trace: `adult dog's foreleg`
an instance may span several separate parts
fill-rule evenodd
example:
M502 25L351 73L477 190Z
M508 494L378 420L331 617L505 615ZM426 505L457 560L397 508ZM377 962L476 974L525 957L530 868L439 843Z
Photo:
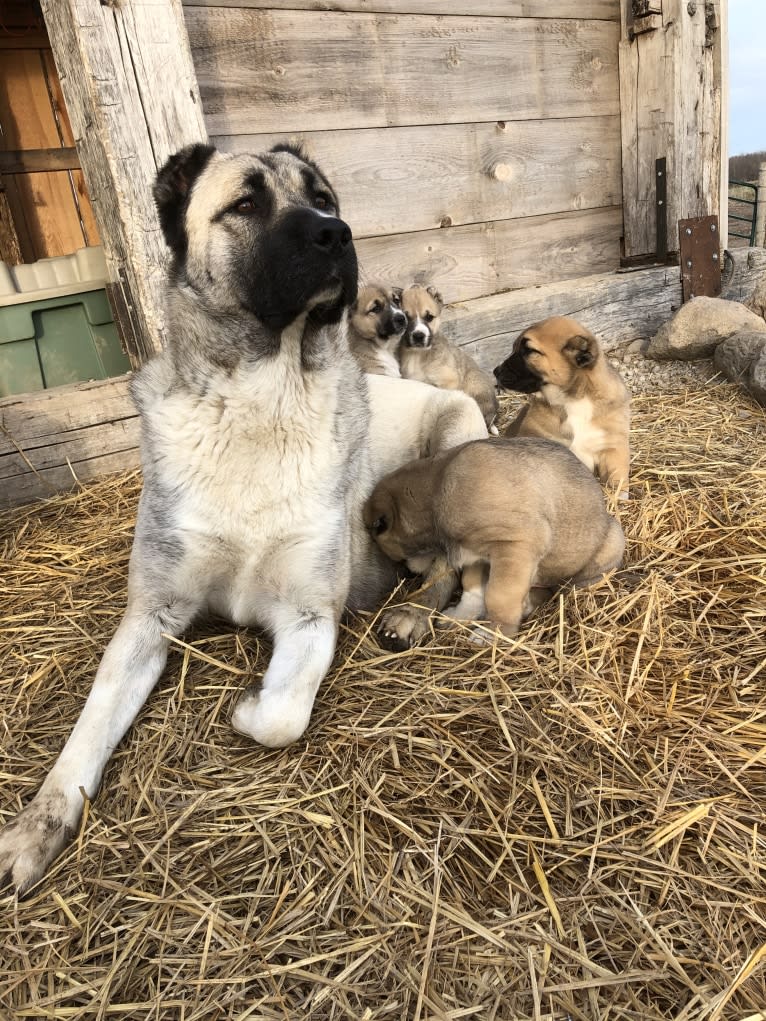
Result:
M167 658L168 640L162 633L180 634L192 618L191 608L177 602L154 610L129 608L106 650L80 716L64 748L35 798L9 823L0 831L0 886L10 880L22 894L41 878L49 865L73 836L83 811L83 798L95 796L108 759L132 722L160 676Z
M270 627L274 641L272 656L260 686L252 685L245 690L233 712L232 725L236 731L272 748L283 747L300 738L308 725L317 691L332 662L338 634L337 611L333 608L313 612L283 604L272 609Z

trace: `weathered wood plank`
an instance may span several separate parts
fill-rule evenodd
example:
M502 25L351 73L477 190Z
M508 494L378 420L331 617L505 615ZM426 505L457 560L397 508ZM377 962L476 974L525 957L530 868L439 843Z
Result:
M553 279L562 280L618 268L622 220L620 207L508 220L359 240L356 245L363 279L379 279L404 286L413 281L434 284L448 301L464 301L501 290L531 286Z
M49 90L60 133L62 145L71 148L75 146L74 136L65 103L51 48L43 51L43 60ZM95 217L83 174L79 166L78 156L78 169L73 169L70 175L74 199L80 218L86 245L99 245L101 241Z
M5 182L0 175L0 260L10 265L16 265L23 262L19 237L4 186Z
M619 71L623 145L623 197L625 217L624 257L631 258L656 252L655 159L667 158L667 251L678 252L678 219L719 213L721 189L721 60L720 31L706 20L712 6L703 3L689 4L684 0L663 0L661 28L632 36L630 30L631 0L622 0L622 40L619 46Z
M760 247L752 248L738 248L727 251L722 269L722 298L743 302L748 302L762 281L766 281L766 248Z
M14 183L14 203L11 207L19 235L25 234L31 249L25 252L27 258L35 259L69 253L84 245L85 241L68 172L42 172L29 176L23 173L16 177ZM3 130L0 146L6 150L55 149L62 144L46 81L43 50L20 50L3 56L3 87L0 91L0 120ZM16 172L4 167L3 172L9 174ZM19 214L18 204L23 208L23 219Z
M605 350L609 351L642 337L651 337L681 303L681 286L677 267L661 267L630 272L601 274L487 297L448 308L443 323L444 332L454 342L464 346L488 372L507 356L517 335L530 324L552 315L571 315L599 336Z
M74 147L52 148L0 151L0 173L12 174L75 169L79 169L79 159Z
M454 0L184 0L184 7L234 7L238 8L307 10L430 15L453 15L457 12ZM466 3L464 9L470 9L471 16L567 19L565 18L619 21L619 0L471 0L470 4Z
M133 417L111 422L102 422L97 426L68 432L44 445L23 448L23 454L17 450L14 455L0 456L0 487L13 486L18 476L25 476L31 472L30 464L34 466L34 474L57 468L66 468L71 476L78 477L77 464L100 458L107 452L113 454L131 451L138 458L140 438L140 423L134 413Z
M75 477L82 479L138 464L139 421L128 391L129 377L123 377L56 388L29 395L17 395L0 400L0 505L10 505L49 495L58 490L74 485Z
M351 225L356 238L470 223L616 205L621 205L621 162L619 117L585 117L552 123L538 120L410 127L298 133L289 136L291 141L300 142L328 175L340 197L343 216ZM210 139L226 152L262 152L286 137L279 132L270 134L222 136Z
M162 346L164 334L164 269L166 253L152 199L152 185L159 165L183 144L206 140L205 128L179 0L123 0L118 4L103 4L96 0L41 0L80 159L86 177L106 256L110 280L123 286L126 304L132 306L139 335L125 339L134 364Z
M361 127L614 115L618 113L617 50L619 27L615 22L473 17L434 17L186 7L186 20L209 133L283 132Z
M70 491L80 483L111 473L138 467L139 463L138 450L133 448L124 450L110 450L92 458L71 462L71 469L69 465L47 468L35 473L30 471L12 480L0 494L0 508L15 506L47 498L57 493Z

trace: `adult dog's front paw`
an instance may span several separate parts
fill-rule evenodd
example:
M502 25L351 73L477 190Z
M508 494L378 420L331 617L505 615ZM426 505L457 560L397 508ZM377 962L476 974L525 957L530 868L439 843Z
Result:
M272 691L254 686L247 687L232 712L231 724L235 731L269 748L280 748L291 744L302 736L309 723L313 702L288 689L276 689Z
M431 634L430 622L432 611L424 608L409 604L388 610L382 615L378 631L383 644L396 651L402 651L415 645L425 637Z
M21 896L42 878L48 867L74 835L73 829L63 818L64 799L62 795L46 795L40 794L0 831L0 888L11 882Z

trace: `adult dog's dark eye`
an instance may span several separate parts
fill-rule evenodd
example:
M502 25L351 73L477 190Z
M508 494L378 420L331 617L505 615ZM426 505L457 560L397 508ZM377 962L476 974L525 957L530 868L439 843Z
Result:
M314 207L323 211L334 208L334 204L328 196L320 194L314 197Z
M385 517L381 516L374 521L372 527L372 531L374 535L378 536L384 533L388 528L388 523Z
M248 198L242 200L236 204L235 209L238 214L247 215L254 213L256 209L256 205L253 199Z
M425 322L430 323L435 318L434 314L429 311L425 313L423 318Z

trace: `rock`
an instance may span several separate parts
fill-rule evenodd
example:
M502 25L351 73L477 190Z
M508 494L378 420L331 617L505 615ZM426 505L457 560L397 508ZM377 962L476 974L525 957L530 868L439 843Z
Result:
M746 301L746 305L749 309L762 318L766 319L766 276L763 276L757 283L754 291L751 297Z
M722 342L716 349L714 359L715 368L730 380L737 382L761 405L766 406L766 332L748 332L735 335Z
M733 335L720 343L715 349L714 360L715 368L731 381L740 382L744 380L748 371L766 345L766 333L760 332L746 332Z
M766 345L761 350L760 354L751 365L746 382L746 388L753 398L761 405L766 407Z
M645 356L658 360L691 360L711 356L719 343L738 333L766 332L766 322L739 302L716 298L696 297L683 305L669 322L663 325L648 345Z
M645 339L639 338L626 346L623 352L623 358L624 362L632 362L639 358L643 357L648 343Z

